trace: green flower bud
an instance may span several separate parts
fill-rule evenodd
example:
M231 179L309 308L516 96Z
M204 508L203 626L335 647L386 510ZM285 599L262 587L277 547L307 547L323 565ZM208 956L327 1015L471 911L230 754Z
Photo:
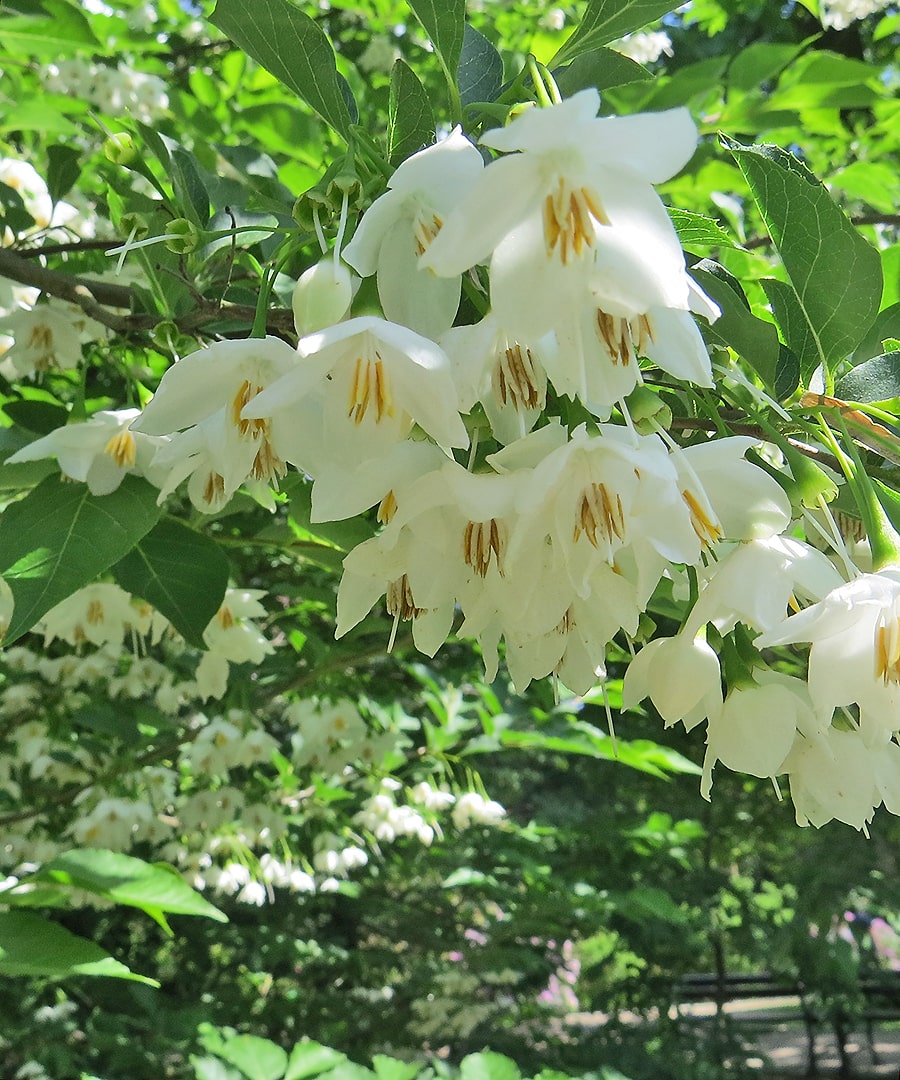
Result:
M626 404L630 415L637 431L642 435L651 434L659 428L669 429L673 420L671 408L662 401L659 395L647 386L637 386L626 399Z
M126 132L121 132L110 136L106 139L103 148L106 158L114 164L128 167L138 159L138 152L132 136Z
M168 239L165 243L167 248L175 254L187 254L196 250L200 245L203 239L203 235L200 229L192 222L185 218L177 218L167 224L164 231Z

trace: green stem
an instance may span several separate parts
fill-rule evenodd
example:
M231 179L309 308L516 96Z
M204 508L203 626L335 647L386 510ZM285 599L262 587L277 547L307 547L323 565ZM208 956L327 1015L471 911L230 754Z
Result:
M890 522L879 500L871 479L865 469L855 444L847 431L842 418L837 414L836 419L841 429L847 450L845 451L824 419L820 417L820 426L825 440L839 462L856 501L868 538L872 555L873 570L877 571L889 565L900 564L900 538Z

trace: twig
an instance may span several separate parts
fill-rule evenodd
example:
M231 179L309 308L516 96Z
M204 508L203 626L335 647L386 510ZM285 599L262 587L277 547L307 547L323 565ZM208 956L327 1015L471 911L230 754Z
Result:
M75 304L89 316L115 332L125 334L151 330L161 322L173 322L181 332L189 333L200 329L211 322L220 321L253 324L255 313L254 306L198 299L192 312L176 317L155 313L125 314L108 310L114 308L130 310L137 294L130 287L48 269L15 252L0 248L0 275L24 285L35 287L49 295ZM282 336L294 334L293 312L286 309L272 309L267 314L267 329Z

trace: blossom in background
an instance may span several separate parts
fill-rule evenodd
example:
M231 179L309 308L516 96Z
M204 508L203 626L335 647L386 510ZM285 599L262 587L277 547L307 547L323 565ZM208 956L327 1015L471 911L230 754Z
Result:
M847 28L852 22L866 18L870 15L885 9L888 5L888 0L821 0L820 9L820 18L823 26L827 29L843 30Z
M0 372L10 378L27 378L54 370L70 370L76 368L82 361L82 345L87 342L103 339L107 332L102 325L87 316L77 307L54 300L30 308L18 307L0 318L0 328L14 340L4 353Z
M673 54L672 43L668 34L663 31L644 31L627 35L615 42L611 43L612 48L640 64L644 65L657 61L662 54L670 58Z
M259 602L265 591L252 589L228 589L221 606L204 631L203 636L207 648L195 673L197 687L202 700L212 697L221 698L226 691L230 664L252 663L257 665L274 650L273 644L259 629L253 620L267 616L266 608Z

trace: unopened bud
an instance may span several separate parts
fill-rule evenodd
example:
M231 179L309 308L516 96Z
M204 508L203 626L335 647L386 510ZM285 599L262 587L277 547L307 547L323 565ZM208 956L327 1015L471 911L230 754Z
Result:
M339 322L348 313L353 296L353 276L346 266L329 255L310 267L301 275L293 292L292 305L296 330L301 337Z
M638 433L643 435L652 434L660 428L669 429L673 419L671 409L662 400L658 394L646 386L638 386L627 397L625 402L632 420Z
M114 164L126 167L130 166L139 156L132 136L126 132L121 132L110 136L106 139L103 148L106 158Z

